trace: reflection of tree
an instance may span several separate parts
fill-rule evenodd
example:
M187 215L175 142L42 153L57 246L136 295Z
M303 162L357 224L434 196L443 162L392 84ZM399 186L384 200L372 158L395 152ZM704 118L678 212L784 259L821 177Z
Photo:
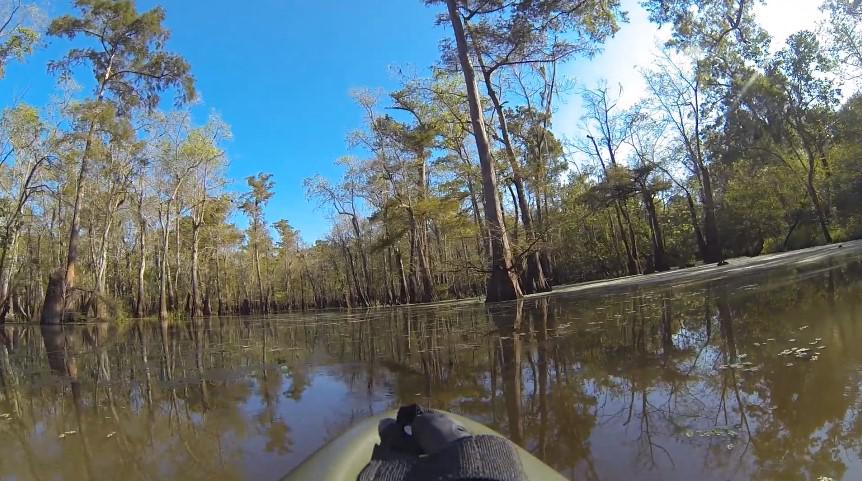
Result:
M342 388L347 411L322 413L333 436L374 409L413 402L462 413L494 427L574 479L604 480L608 453L596 441L614 439L613 459L634 477L640 469L671 480L673 467L698 465L709 479L793 479L846 473L841 449L862 455L862 424L858 404L862 375L849 367L862 364L859 290L862 268L857 262L798 277L792 273L693 288L623 290L611 296L552 296L487 307L466 304L359 311L309 313L287 319L215 318L184 322L73 326L48 331L28 326L7 326L0 330L0 413L14 413L15 422L0 422L0 476L22 479L95 479L102 472L118 473L128 479L244 477L244 467L264 458L287 470L309 434L286 421L294 409L315 412L315 385L321 378ZM816 336L828 346L818 361L785 366L790 359L775 356L793 336L806 343ZM721 364L748 361L759 371L719 370ZM740 435L701 436L701 432L728 427ZM65 441L56 436L70 430L78 432Z
M239 373L263 361L241 346L248 342L263 344L262 335L242 336L238 323L210 332L206 323L140 323L124 327L96 325L36 328L36 333L22 337L12 360L4 341L0 356L0 413L10 412L10 373L21 383L20 370L50 372L57 381L32 383L28 377L23 389L27 397L12 421L0 425L0 459L30 460L9 466L0 461L0 475L28 479L63 479L100 479L103 472L122 475L127 479L156 479L169 474L184 479L207 479L217 474L221 478L239 477L236 469L249 454L224 449L255 434L255 416L267 409L248 411L255 383ZM267 423L268 431L260 434L274 453L287 452L282 448L289 445L287 424ZM266 390L271 391L272 406L277 410L281 373L270 366ZM3 363L3 351L9 363Z
M663 292L661 298L661 326L662 352L665 357L672 355L674 350L673 337L674 332L673 323L673 316L672 299L668 292Z
M49 365L53 373L68 380L71 387L77 432L81 435L80 449L87 479L95 479L94 475L93 460L90 444L87 435L89 429L83 417L82 408L83 403L76 359L74 355L69 355L68 351L66 331L63 327L42 325L41 332Z
M310 386L310 379L309 379L306 366L300 363L293 363L290 365L286 366L290 381L290 387L285 391L282 394L294 401L301 401L303 392Z
M736 363L738 355L733 325L733 320L729 303L727 288L722 286L719 291L716 303L718 311L719 325L723 346L722 347L727 363Z
M531 322L531 329L535 332L536 348L536 374L533 380L535 387L533 397L525 403L535 408L524 418L527 424L524 446L537 446L540 457L561 470L574 470L580 463L584 465L584 478L589 480L598 479L590 444L590 435L596 424L595 410L597 403L595 396L587 392L587 380L578 376L554 376L561 371L564 353L555 342L557 319L552 300L547 297L525 305L527 317Z
M283 454L290 452L293 442L290 429L279 414L279 402L281 397L283 377L278 365L270 363L269 357L274 339L275 331L273 323L268 319L263 319L260 326L261 339L260 354L262 363L260 367L257 382L260 397L263 403L263 409L255 416L257 427L266 439L265 448L267 452L272 452Z
M851 264L830 270L823 276L809 278L795 285L785 286L766 303L757 303L762 310L779 309L781 304L786 303L803 312L801 316L811 329L786 331L786 335L805 339L815 336L823 337L829 347L815 363L788 358L768 358L763 368L767 373L754 389L758 398L769 400L769 409L749 409L757 427L754 434L755 448L754 453L758 460L758 476L765 478L815 477L826 474L839 480L847 469L841 451L850 446L858 446L862 432L854 428L859 422L858 395L859 373L847 370L847 363L858 364L860 359L856 346L861 334L857 328L858 318L853 317L851 304L839 304L842 294L858 292L859 282L834 282L849 272L851 279L859 279L859 264ZM827 325L817 323L826 313L832 318ZM793 367L784 366L787 361L795 362Z
M490 308L488 313L499 334L499 345L496 356L500 363L500 372L502 379L502 387L508 422L508 433L511 440L516 443L523 444L524 440L523 423L521 408L522 400L522 341L521 336L523 301L518 301L512 308L500 309Z
M537 301L538 313L535 317L534 327L536 331L537 351L537 378L536 383L538 402L539 419L538 438L538 454L540 458L546 458L547 454L548 430L548 401L547 397L548 383L548 372L549 368L548 359L549 330L548 319L548 298L543 298Z

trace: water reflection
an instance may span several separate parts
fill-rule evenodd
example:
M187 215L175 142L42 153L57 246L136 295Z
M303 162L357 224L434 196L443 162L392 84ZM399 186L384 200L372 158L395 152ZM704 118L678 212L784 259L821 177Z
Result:
M0 328L0 478L22 480L61 479L276 479L354 421L400 404L417 402L466 414L504 433L574 480L680 480L815 479L821 475L844 480L862 479L861 355L855 347L862 339L862 265L841 259L761 276L709 284L623 291L604 295L559 295L488 307L470 304L253 319L211 317L193 322L144 322L54 327L11 325Z

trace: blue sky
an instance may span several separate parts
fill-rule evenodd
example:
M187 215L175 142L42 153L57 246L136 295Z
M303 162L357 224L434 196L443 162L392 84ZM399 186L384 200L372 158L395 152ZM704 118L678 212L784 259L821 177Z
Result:
M160 4L167 10L166 24L172 35L168 48L189 60L201 99L193 111L201 122L214 110L232 127L233 139L227 146L233 190L243 191L245 177L261 171L274 173L276 193L265 212L270 223L283 217L300 230L307 243L324 236L329 230L329 213L305 199L302 180L317 173L336 180L341 174L334 161L349 152L346 134L361 126L362 116L349 95L351 89L363 87L393 89L398 85L392 68L401 67L421 73L437 61L439 40L450 33L434 23L440 8L426 7L421 0L214 0L138 0L140 10ZM606 47L604 54L590 61L577 61L565 67L562 73L591 88L603 77L612 85L623 84L626 99L634 100L644 91L637 70L649 62L658 37L636 0L623 0L632 19ZM60 56L70 44L67 40L49 39L49 44L22 64L12 62L0 84L0 107L20 100L41 107L56 90L56 80L47 74L46 61ZM819 0L771 0L761 9L766 27L780 38L811 22ZM554 126L561 136L579 136L580 110L574 91L560 103ZM68 11L72 0L54 0L46 8L49 17Z

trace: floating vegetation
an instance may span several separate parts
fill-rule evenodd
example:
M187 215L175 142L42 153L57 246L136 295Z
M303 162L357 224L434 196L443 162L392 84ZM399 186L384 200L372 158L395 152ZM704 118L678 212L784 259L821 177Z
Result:
M737 426L727 426L723 427L718 427L702 430L686 430L684 434L687 438L700 437L710 438L713 437L719 437L736 438L739 434L736 430Z
M744 363L723 364L719 365L717 369L722 370L726 370L731 369L736 370L740 370L744 372L755 372L760 370L760 368L755 366L750 362L742 362Z
M816 351L808 347L793 347L785 349L777 354L780 356L792 356L797 359L815 361L819 359L819 350L826 347L824 346L818 346ZM792 363L785 364L789 367Z

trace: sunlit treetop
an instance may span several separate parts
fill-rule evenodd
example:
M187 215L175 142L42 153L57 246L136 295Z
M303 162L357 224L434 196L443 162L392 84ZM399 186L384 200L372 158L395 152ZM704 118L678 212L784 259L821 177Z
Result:
M39 38L36 26L39 22L40 13L35 5L26 4L19 0L5 0L0 7L0 79L4 76L5 63L11 58L21 60L32 52Z
M574 54L592 55L597 52L600 44L618 31L620 22L627 19L618 0L526 0L511 2L500 0L463 0L458 2L459 10L467 24L469 39L494 70L505 65L529 64L563 60ZM443 45L444 63L454 65L454 49L450 44L452 40L446 40ZM439 0L426 0L428 4L439 3ZM441 16L440 22L448 21L446 16Z
M90 41L88 46L77 46L69 50L64 57L49 64L49 69L65 77L71 76L72 69L80 65L90 65L96 83L95 95L100 100L107 96L111 96L123 112L136 107L152 109L159 104L161 91L176 87L178 94L175 101L179 104L193 100L195 96L194 83L189 66L183 57L164 51L169 34L162 24L166 15L160 7L139 14L132 0L75 0L75 6L79 11L78 15L67 15L56 18L48 28L48 35L71 39L86 38Z
M644 0L640 3L647 11L652 22L660 26L669 25L672 30L672 34L666 46L680 50L701 51L703 55L713 55L725 51L731 44L746 57L751 58L765 53L769 42L769 37L766 31L759 26L755 17L755 6L764 0Z

